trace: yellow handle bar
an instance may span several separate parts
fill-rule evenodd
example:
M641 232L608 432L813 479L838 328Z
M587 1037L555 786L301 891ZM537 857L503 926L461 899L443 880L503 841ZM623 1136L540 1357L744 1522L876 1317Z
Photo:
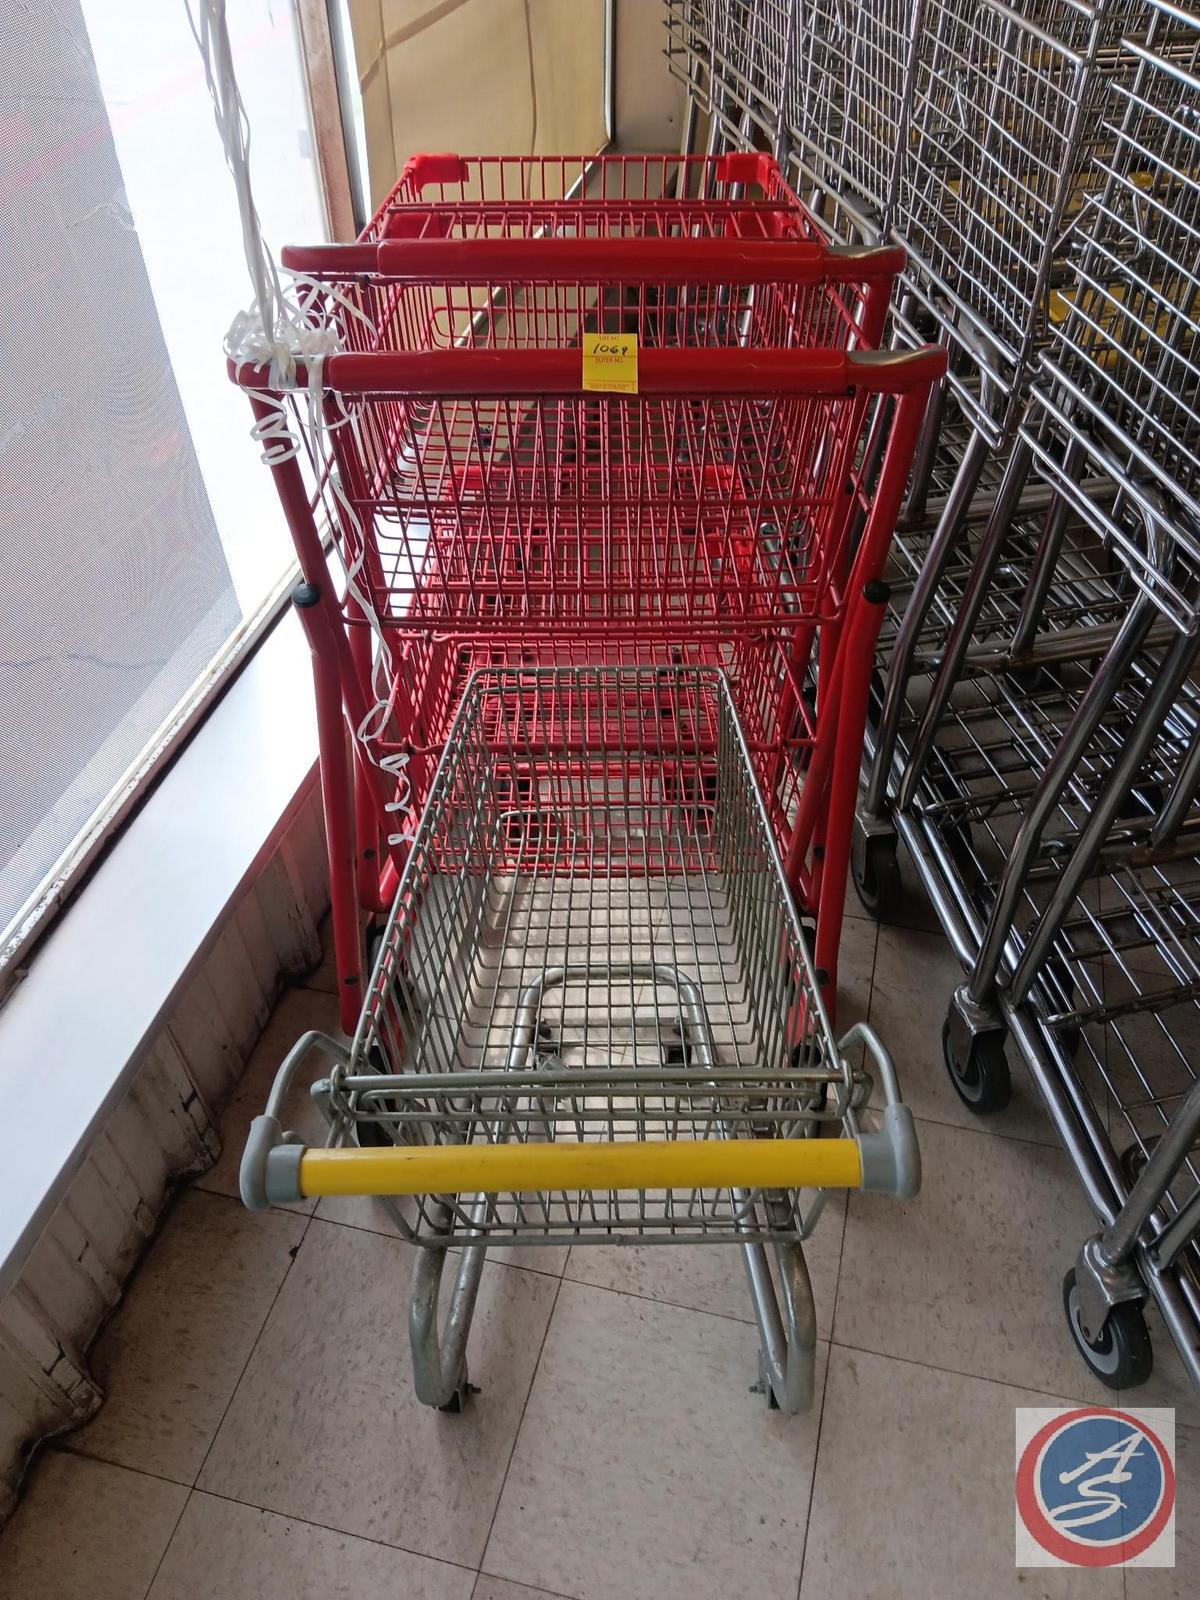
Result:
M768 1139L523 1143L305 1150L298 1165L301 1196L389 1196L550 1191L704 1189L861 1188L864 1168L857 1139Z

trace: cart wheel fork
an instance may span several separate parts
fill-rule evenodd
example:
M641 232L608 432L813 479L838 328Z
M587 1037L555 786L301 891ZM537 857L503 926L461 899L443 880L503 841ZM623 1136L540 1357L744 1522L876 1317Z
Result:
M409 1308L409 1323L415 1392L422 1403L446 1411L461 1411L470 1393L476 1392L467 1380L466 1348L487 1246L478 1243L461 1250L450 1299L441 1330L438 1323L439 1288L447 1254L446 1249L423 1249L418 1253Z
M810 1410L814 1391L815 1354L817 1338L814 1298L803 1249L797 1242L775 1246L776 1263L781 1295L776 1294L764 1243L747 1241L742 1247L761 1342L757 1391L765 1394L769 1405L791 1415Z

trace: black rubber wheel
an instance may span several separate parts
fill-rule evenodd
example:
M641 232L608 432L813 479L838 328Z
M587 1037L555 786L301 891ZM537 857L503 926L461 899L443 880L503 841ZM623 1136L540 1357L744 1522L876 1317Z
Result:
M383 944L386 928L386 923L373 921L367 924L364 934L365 974L368 982L375 969Z
M867 836L853 853L852 874L855 890L864 909L875 919L886 923L899 913L903 891L895 837L888 835Z
M460 1415L467 1407L470 1397L480 1392L478 1387L468 1382L465 1372L450 1400L436 1409L445 1414Z
M559 1062L559 1046L553 1029L543 1020L539 1020L536 1026L533 1044L533 1054L535 1063L538 1068L553 1069Z
M972 1038L965 1060L957 1060L951 1048L950 1025L948 1020L943 1026L942 1039L944 1061L952 1084L961 1099L976 1115L989 1115L1004 1109L1011 1099L1011 1078L1004 1048L1004 1036L1000 1033L983 1033Z
M1142 1307L1134 1302L1122 1302L1112 1307L1097 1340L1093 1343L1086 1339L1079 1324L1078 1295L1075 1269L1071 1268L1064 1277L1063 1287L1064 1309L1068 1325L1077 1348L1091 1372L1106 1386L1115 1390L1124 1390L1136 1387L1146 1382L1153 1370L1153 1351Z
M1161 785L1154 778L1137 780L1124 798L1118 810L1118 817L1123 820L1157 816L1165 804L1165 796Z
M663 1055L663 1063L666 1068L687 1068L691 1062L692 1052L690 1043L678 1025L673 1025L665 1031L662 1039Z
M1118 1165L1129 1189L1133 1188L1145 1167L1149 1158L1149 1152L1143 1149L1140 1144L1135 1143L1125 1148L1118 1156Z
M970 823L964 820L947 821L939 830L940 834L964 884L968 887L978 882L980 875L975 856L973 836Z

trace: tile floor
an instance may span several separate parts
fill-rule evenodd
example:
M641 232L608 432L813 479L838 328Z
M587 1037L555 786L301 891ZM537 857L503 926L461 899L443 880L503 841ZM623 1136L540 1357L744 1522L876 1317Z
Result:
M414 1402L409 1375L404 1292L412 1254L372 1202L323 1202L251 1217L235 1198L242 1134L284 1049L304 1029L335 1021L327 969L280 1004L226 1119L225 1157L180 1197L92 1359L108 1399L93 1423L43 1452L0 1544L1 1600L641 1600L808 1600L1106 1596L1153 1600L1193 1593L1200 1552L1200 1409L1160 1332L1155 1377L1138 1400L1179 1408L1178 1568L1090 1574L1014 1570L1011 1484L1014 1405L1105 1400L1074 1354L1059 1311L1059 1280L1090 1217L1032 1090L1019 1070L1012 1109L986 1125L973 1123L943 1078L938 1031L957 968L915 894L907 927L880 928L856 914L847 922L842 1018L867 1015L891 1045L920 1124L926 1186L910 1206L858 1195L828 1209L810 1252L821 1340L815 1408L807 1418L784 1419L749 1392L758 1347L738 1256L722 1249L499 1251L486 1268L471 1346L471 1376L483 1391L464 1417L434 1414Z

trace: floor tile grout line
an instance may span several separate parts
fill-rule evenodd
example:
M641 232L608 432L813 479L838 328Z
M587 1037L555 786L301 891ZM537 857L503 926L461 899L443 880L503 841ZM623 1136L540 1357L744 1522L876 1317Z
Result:
M830 1346L856 1354L864 1354L881 1360L898 1362L916 1367L920 1370L1016 1390L1021 1392L1046 1396L1047 1398L1076 1405L1093 1405L1097 1403L1094 1397L1041 1388L1028 1383L1016 1383L1009 1379L985 1375L960 1368L941 1366L912 1357L875 1349L864 1345L852 1344L832 1337L828 1342Z
M171 1545L178 1531L188 1507L195 1492L194 1488L187 1488L180 1509L169 1534L163 1545L162 1550L142 1596L142 1600L147 1600L156 1582Z
M1021 1143L1041 1151L1063 1149L1062 1144L1057 1138L1037 1139L1024 1134L1010 1132L1000 1128L951 1122L913 1110L914 1119L918 1122L945 1129L951 1132L975 1135L984 1135L1004 1140L1009 1143ZM903 1093L903 1061L897 1065ZM906 1101L911 1111L911 1102ZM882 1109L874 1106L869 1109Z
M202 1489L195 1487L189 1493L189 1499L194 1496L206 1497L291 1522L342 1538L372 1545L377 1548L444 1565L455 1571L478 1577L478 1572L475 1567L367 1534L320 1522L293 1512L279 1510L269 1505L241 1499L214 1489Z
M1034 1150L1043 1151L1062 1148L1061 1142L1056 1139L1045 1141L1031 1138L1027 1135L1008 1132L979 1123L974 1125L951 1123L919 1113L913 1110L914 1121L946 1129L951 1132L976 1137L1001 1139L1008 1143L1023 1144Z
M848 1191L842 1211L842 1223L841 1236L838 1253L837 1270L834 1281L829 1320L829 1340L830 1346L834 1342L833 1337L836 1327L836 1317L840 1291L840 1281L845 1255L846 1237L852 1193Z
M813 1502L816 1497L816 1476L821 1465L821 1435L826 1425L826 1393L829 1388L829 1370L834 1353L831 1346L826 1355L826 1369L821 1379L821 1403L816 1410L816 1442L813 1446L813 1475L808 1483L808 1508L805 1513L805 1535L800 1543L800 1570L795 1577L795 1593L800 1600L800 1591L805 1583L805 1559L808 1554L808 1532L813 1524Z
M315 1210L311 1215L312 1220L328 1226L347 1228L367 1235L391 1240L415 1249L428 1248L405 1239L399 1232L373 1228L339 1218L324 1216ZM493 1256L488 1258L491 1266L510 1267L518 1271L531 1273L540 1278L548 1278L553 1281L561 1281L563 1274L509 1260L498 1260ZM449 1254L466 1247L450 1245ZM291 1215L305 1215L294 1211Z
M480 1582L486 1580L512 1585L525 1589L532 1595L545 1597L545 1600L572 1600L572 1597L564 1595L559 1591L549 1591L535 1585L521 1583L517 1580L505 1579L499 1575L486 1573L481 1570L476 1575L475 1590L478 1590ZM475 1593L473 1589L471 1600L475 1600Z
M44 1453L70 1456L75 1459L107 1466L117 1470L131 1473L190 1492L193 1485L185 1479L172 1478L164 1473L152 1471L143 1467L133 1467L127 1463L71 1443L73 1435L69 1433L45 1441Z
M728 1312L720 1311L707 1307L699 1307L630 1289L617 1288L609 1284L599 1284L586 1279L569 1277L564 1273L562 1281L571 1283L577 1286L636 1300L646 1304L657 1305L705 1316L709 1316L732 1323L737 1326L752 1327L756 1326L753 1315L740 1317ZM731 1245L708 1247L718 1249L736 1247Z
M847 1190L842 1211L842 1223L829 1319L829 1342L832 1347L835 1328L841 1276L845 1257L846 1241L852 1192ZM879 937L879 923L875 922L875 938L872 953L871 968L867 986L867 1000L864 1016L869 1023L874 996L875 971L878 959Z
M501 1481L484 1541L477 1573L477 1579L483 1567L515 1453L550 1331L564 1279L560 1278L557 1283L537 1355L512 1440Z
M270 1317L274 1310L284 1286L294 1267L314 1219L314 1214L308 1214L304 1219L304 1226L294 1247L289 1250L290 1260L278 1284L265 1313L246 1359L231 1389L228 1399L211 1437L191 1487L196 1488L238 1391L256 1351Z

